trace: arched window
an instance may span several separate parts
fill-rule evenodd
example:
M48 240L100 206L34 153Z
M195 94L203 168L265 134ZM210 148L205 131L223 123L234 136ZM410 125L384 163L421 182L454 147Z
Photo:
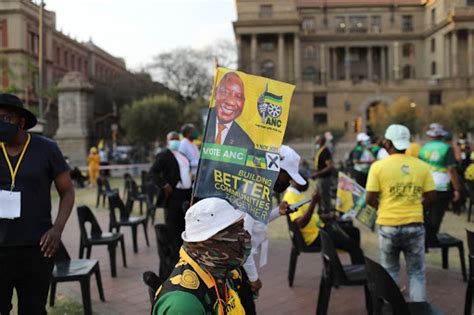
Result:
M309 66L305 68L303 72L303 79L304 81L308 81L315 82L317 78L317 72L315 68L311 66Z
M303 59L306 60L311 60L315 59L315 51L314 46L310 45L305 47L303 53Z
M263 62L261 66L261 75L268 78L274 78L275 74L275 66L274 62L270 60L267 60Z
M408 79L412 78L412 67L409 65L405 65L403 68L403 79Z

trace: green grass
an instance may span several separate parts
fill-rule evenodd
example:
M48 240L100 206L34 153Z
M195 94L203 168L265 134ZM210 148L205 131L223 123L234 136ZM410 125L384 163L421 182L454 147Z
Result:
M49 296L48 299L48 305L46 309L49 315L80 315L84 314L82 304L73 301L60 294L56 294L55 305L54 307L49 307ZM15 290L14 292L12 302L13 308L11 314L18 314L17 307L17 298Z

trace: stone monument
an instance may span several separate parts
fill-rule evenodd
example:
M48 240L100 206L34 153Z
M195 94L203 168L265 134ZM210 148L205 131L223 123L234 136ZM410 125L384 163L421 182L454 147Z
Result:
M87 157L93 128L93 87L81 72L68 72L63 78L57 86L58 92L58 110L59 124L55 138L64 155L69 158L71 166L83 166L87 165Z

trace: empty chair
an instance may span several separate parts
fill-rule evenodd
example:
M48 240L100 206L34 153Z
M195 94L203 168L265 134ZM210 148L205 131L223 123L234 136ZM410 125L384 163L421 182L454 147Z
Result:
M112 192L108 194L110 214L109 228L109 232L112 232L114 228L119 233L121 226L130 226L132 231L132 237L134 252L138 253L137 232L137 226L142 224L144 231L147 247L149 243L147 231L147 217L145 216L133 217L135 216L130 216L131 209L127 209L117 192ZM116 210L119 210L119 218L117 221Z
M84 313L86 315L92 315L92 309L90 291L90 284L91 276L95 273L98 290L101 301L105 301L101 278L99 263L97 260L85 259L71 259L64 245L62 243L54 257L55 265L52 273L50 295L50 306L54 306L55 300L56 287L58 282L80 281Z
M474 232L473 232L466 230L469 253L469 270L468 283L466 292L465 305L465 310L464 314L467 315L471 315L472 307L472 302L474 295Z
M373 315L385 314L402 315L412 315L443 314L443 313L426 302L412 302L406 303L397 285L388 273L382 266L366 257L365 261L368 287L372 301ZM385 300L388 304L384 304Z
M116 249L119 242L121 246L123 266L126 267L126 257L123 234L119 233L102 232L100 226L91 210L86 206L81 206L77 208L78 220L81 234L80 241L79 258L83 258L84 250L86 248L86 258L90 259L92 246L97 245L107 245L110 259L111 271L112 277L116 277ZM89 234L86 228L86 223L90 223L90 232Z
M96 207L98 207L100 203L100 199L102 198L102 204L104 208L105 206L107 194L108 193L112 191L117 191L118 193L118 189L111 189L110 184L107 178L103 176L99 176L97 180L97 194Z
M142 281L147 285L150 303L152 305L153 305L155 294L157 290L166 279L158 276L153 272L151 271L147 271L142 274Z
M163 224L158 224L154 225L156 238L158 254L160 263L159 268L159 276L166 279L172 271L175 265L179 259L179 251L180 247L176 240L174 233L167 225Z
M124 175L125 179L125 188L124 199L127 205L133 209L134 202L137 201L139 202L140 210L140 214L143 214L143 204L147 204L146 203L147 194L141 192L141 188L140 187L135 181L130 174L128 174L128 173Z
M347 286L364 286L366 307L370 315L371 313L371 304L366 282L366 275L364 265L360 264L342 265L338 256L333 242L328 233L323 230L320 231L321 243L321 249L323 261L323 269L321 277L317 307L317 315L327 315L331 291L332 287Z
M303 237L299 228L297 224L290 219L289 215L286 215L287 219L289 230L290 237L292 242L292 246L290 256L289 268L288 275L288 282L290 287L294 286L293 285L294 278L297 262L298 257L300 253L316 253L321 251L321 247L316 245L308 246L304 241Z

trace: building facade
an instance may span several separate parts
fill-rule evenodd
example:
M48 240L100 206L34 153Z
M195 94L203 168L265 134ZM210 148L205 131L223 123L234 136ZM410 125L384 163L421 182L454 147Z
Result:
M56 16L54 12L43 9L43 40L40 44L40 10L39 6L30 0L1 0L0 5L0 79L1 90L13 92L21 97L28 107L39 115L48 120L49 129L52 134L57 127L57 100L54 88L68 71L80 71L94 86L106 83L111 79L127 72L124 60L113 56L95 45L92 41L80 42L56 29ZM43 72L42 76L43 88L39 91L39 55L41 49L43 53ZM38 108L39 95L43 95L44 108Z
M239 58L239 70L297 84L292 106L305 113L311 113L314 123L341 126L349 137L360 130L371 131L368 117L370 107L381 102L388 105L401 96L409 98L413 104L428 109L474 95L474 0L255 0L236 0L238 18L234 23L234 28Z

